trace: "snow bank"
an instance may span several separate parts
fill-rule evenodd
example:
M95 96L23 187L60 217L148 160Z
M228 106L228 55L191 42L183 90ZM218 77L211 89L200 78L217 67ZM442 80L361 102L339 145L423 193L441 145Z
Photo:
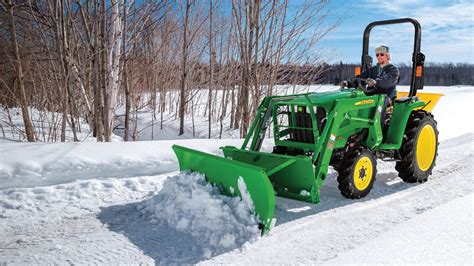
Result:
M129 178L119 179L113 178L82 180L75 181L70 183L51 186L45 186L30 188L15 188L0 190L0 217L8 212L8 210L27 210L35 212L47 211L51 216L64 215L68 215L64 211L66 208L73 207L90 210L97 212L100 206L107 205L113 202L130 201L141 198L160 189L163 181L168 176L163 175L159 176L144 176L133 178ZM74 217L79 211L70 212Z
M139 142L87 143L5 143L0 145L0 189L51 185L65 183L80 179L85 179L111 177L126 177L161 174L178 170L178 163L172 148L173 143L214 154L221 154L220 146L230 145L241 146L242 139L230 140L198 140L151 141Z
M207 182L202 174L196 173L182 173L174 177L170 177L164 182L162 190L156 195L141 205L143 213L155 222L161 225L170 226L178 231L191 234L195 239L203 253L204 257L209 258L213 255L240 247L246 243L256 241L259 236L258 224L253 214L253 204L248 194L243 193L243 197L228 197L220 194L218 188L213 187ZM245 189L245 184L239 183L239 188Z

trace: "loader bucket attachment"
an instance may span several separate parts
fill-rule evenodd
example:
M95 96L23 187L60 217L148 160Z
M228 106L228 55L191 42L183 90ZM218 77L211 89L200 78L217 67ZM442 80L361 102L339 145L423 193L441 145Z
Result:
M223 158L177 145L173 145L173 149L179 161L179 167L182 172L187 170L204 174L208 182L220 188L222 194L230 196L241 196L238 183L239 178L242 178L245 183L248 192L253 202L257 218L260 222L262 233L266 233L270 229L274 214L275 208L275 193L267 175L262 168L248 164Z
M436 93L431 93L423 92L425 93L417 92L416 97L417 95L420 99L420 100L426 103L426 105L422 107L420 107L414 110L424 108L422 109L431 112L438 102L441 97L445 95ZM397 98L407 97L409 93L410 92L406 92L400 91L398 92L397 93Z

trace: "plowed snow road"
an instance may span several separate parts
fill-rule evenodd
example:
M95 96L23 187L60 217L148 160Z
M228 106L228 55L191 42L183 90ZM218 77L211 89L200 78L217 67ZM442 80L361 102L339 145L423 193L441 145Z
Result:
M317 263L350 262L351 254L359 252L365 247L373 247L366 251L367 261L361 254L355 262L366 262L378 257L371 254L375 245L387 245L383 249L389 249L406 259L399 262L438 262L429 258L442 258L444 252L447 259L455 257L447 255L454 249L437 249L430 241L449 241L450 235L458 237L461 229L465 231L466 238L458 239L456 258L465 263L472 262L472 223L473 167L474 133L441 142L436 168L426 184L405 184L397 176L393 163L379 162L377 180L369 196L361 200L348 200L340 195L335 178L336 174L332 172L321 192L321 203L316 205L278 198L276 215L277 223L269 235L251 243L246 243L238 249L215 254L209 259L201 251L195 238L190 235L156 223L146 218L140 210L142 202L162 189L163 182L176 173L153 176L142 176L122 178L97 178L50 186L41 186L30 188L16 188L0 190L0 263L33 264L96 264L215 263L240 263L249 264L272 263ZM390 233L412 234L420 229L420 237L411 234L410 239L415 239L416 246L386 243L385 239L390 239ZM440 219L438 223L428 223L425 219L432 220ZM437 225L442 226L443 233L436 230ZM466 210L452 207L457 206L467 206ZM458 229L467 222L470 227Z

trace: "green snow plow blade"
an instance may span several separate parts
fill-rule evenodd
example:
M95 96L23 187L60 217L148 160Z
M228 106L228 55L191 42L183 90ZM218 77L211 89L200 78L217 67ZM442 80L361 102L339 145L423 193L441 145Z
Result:
M202 173L211 184L220 188L223 195L232 196L241 196L238 184L238 180L241 176L246 185L249 194L254 204L256 214L260 222L261 229L265 232L269 230L273 218L275 207L275 198L271 183L262 168L223 158L213 155L176 145L173 145L173 149L178 159L181 171L189 171Z
M261 233L266 233L271 229L275 206L275 194L281 196L315 203L319 202L319 196L315 188L312 165L311 160L290 156L272 154L238 149L234 147L222 147L226 158L220 157L173 144L173 149L178 159L181 171L190 171L202 173L211 184L220 188L224 195L234 196L241 195L237 181L241 177L245 183L248 192L254 204L256 216L260 222Z

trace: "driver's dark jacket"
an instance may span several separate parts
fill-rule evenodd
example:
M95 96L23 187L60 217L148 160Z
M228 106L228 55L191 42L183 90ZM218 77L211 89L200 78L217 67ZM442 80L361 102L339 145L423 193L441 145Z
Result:
M398 83L400 74L398 68L391 64L387 64L382 69L379 64L378 64L361 73L361 78L365 79L370 78L374 79L377 82L375 86L376 88L373 94L386 94L390 100L394 100L396 97L396 84ZM348 80L349 87L357 87L357 83L353 80Z

